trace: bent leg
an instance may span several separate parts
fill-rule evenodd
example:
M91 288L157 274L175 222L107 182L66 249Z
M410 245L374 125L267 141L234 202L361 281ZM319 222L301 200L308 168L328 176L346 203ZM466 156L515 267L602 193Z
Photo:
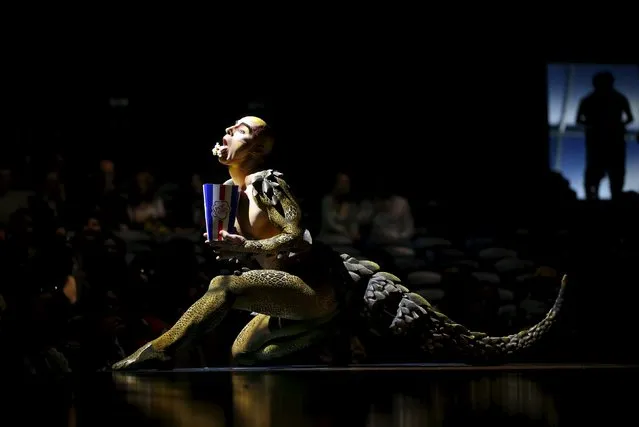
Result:
M303 350L307 348L326 336L326 332L322 329L322 325L326 324L332 320L336 313L331 313L322 318L289 323L282 326L278 319L262 314L255 316L240 332L232 346L232 357L234 362L245 365L250 365L264 361L270 361Z
M337 307L331 284L326 283L319 286L311 286L298 277L281 271L273 270L255 270L236 275L217 276L212 280L207 292L187 310L171 329L156 339L147 344L130 356L115 364L112 369L120 369L130 367L142 361L150 359L161 359L175 352L176 349L186 344L192 339L207 332L218 325L231 308L258 312L288 319L298 320L319 318L334 311Z
M227 287L236 297L232 308L260 313L292 320L303 320L320 318L334 311L337 306L332 284L328 283L314 284L309 284L297 276L279 270L252 270L237 276L222 276L221 286Z
M166 360L180 348L199 335L203 334L215 327L221 321L231 308L235 297L223 289L214 287L213 283L223 275L214 278L206 293L187 310L170 329L159 337L146 344L129 356L114 364L111 369L117 370L135 367L141 363L150 360Z

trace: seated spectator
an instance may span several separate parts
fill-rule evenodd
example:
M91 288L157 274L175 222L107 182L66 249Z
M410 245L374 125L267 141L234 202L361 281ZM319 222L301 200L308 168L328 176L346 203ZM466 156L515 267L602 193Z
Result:
M128 221L127 215L126 202L118 187L118 175L116 175L115 164L109 160L101 160L99 171L92 183L94 191L84 197L94 197L94 206L88 207L99 212L102 224L106 229L115 230L121 230Z
M203 184L200 175L195 172L190 175L185 174L178 179L170 197L165 202L167 216L165 220L169 226L177 232L182 231L194 231L204 227Z
M348 175L344 173L338 173L332 191L323 197L321 207L321 229L316 239L331 246L336 249L340 248L346 251L357 243L359 239L359 226L357 218L357 208L350 198L350 179Z
M64 184L61 180L57 172L49 172L45 178L42 189L38 194L30 199L30 210L38 226L55 229L66 221L66 193Z
M370 234L368 238L368 245L381 248L390 253L402 255L414 255L411 243L415 230L414 222L411 209L407 199L395 193L392 188L391 184L382 181L376 185L372 202L363 202L360 211L360 219L370 224Z
M33 196L33 193L29 191L21 191L14 188L13 183L13 175L11 169L0 169L0 223L9 223L12 214L20 209L27 208L29 203L29 199Z
M159 232L166 231L161 221L166 215L163 200L156 196L154 189L154 178L149 172L139 172L136 176L136 186L129 196L128 209L129 218L133 228L153 232L157 231Z

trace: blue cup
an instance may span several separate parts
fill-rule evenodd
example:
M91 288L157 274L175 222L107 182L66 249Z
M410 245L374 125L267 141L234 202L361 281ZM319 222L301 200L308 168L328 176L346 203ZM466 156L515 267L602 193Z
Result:
M240 190L238 185L212 184L203 184L204 206L206 230L209 241L215 241L220 240L220 233L223 229L229 233L236 234L235 224L239 203L239 196Z

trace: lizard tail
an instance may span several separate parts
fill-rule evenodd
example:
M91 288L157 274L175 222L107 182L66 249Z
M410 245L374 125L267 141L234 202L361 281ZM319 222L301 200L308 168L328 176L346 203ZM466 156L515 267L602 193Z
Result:
M422 350L428 354L436 354L440 352L459 356L465 359L476 360L491 360L497 357L506 357L511 356L535 345L546 335L557 320L564 298L568 277L564 275L561 282L561 287L555 302L544 318L532 327L511 335L499 337L489 336L485 333L472 331L462 325L456 323L443 314L437 311L422 297L413 293L408 293L403 296L396 315L391 324L391 331L401 336L408 336L416 338Z
M530 328L515 334L501 337L493 337L481 332L472 331L464 326L453 321L444 314L436 310L426 299L415 293L410 292L395 275L381 271L378 265L370 261L361 261L344 254L342 258L344 265L355 283L367 281L365 293L363 314L371 331L377 335L389 335L401 338L406 342L417 345L421 353L434 357L438 355L455 356L468 360L492 360L499 357L507 357L531 347L542 339L555 323L564 300L564 295L567 284L567 276L563 276L559 293L553 306L542 320Z

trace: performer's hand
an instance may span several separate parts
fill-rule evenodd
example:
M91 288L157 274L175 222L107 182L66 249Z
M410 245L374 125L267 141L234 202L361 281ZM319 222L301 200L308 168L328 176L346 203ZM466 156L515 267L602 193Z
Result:
M241 245L245 243L246 239L242 236L241 235L228 233L227 231L222 230L220 233L220 237L221 237L223 241L231 243L235 245Z
M232 249L242 244L247 240L242 236L229 233L223 230L220 234L221 241L209 241L207 233L202 234L207 239L205 242L212 246L215 254L217 254L216 259L218 261L230 261L235 263L239 263L238 252Z
M215 248L225 249L232 251L232 246L240 246L244 244L246 240L243 236L235 234L231 234L224 230L219 233L220 240L210 241L208 237L207 233L204 233L205 243L207 243Z

